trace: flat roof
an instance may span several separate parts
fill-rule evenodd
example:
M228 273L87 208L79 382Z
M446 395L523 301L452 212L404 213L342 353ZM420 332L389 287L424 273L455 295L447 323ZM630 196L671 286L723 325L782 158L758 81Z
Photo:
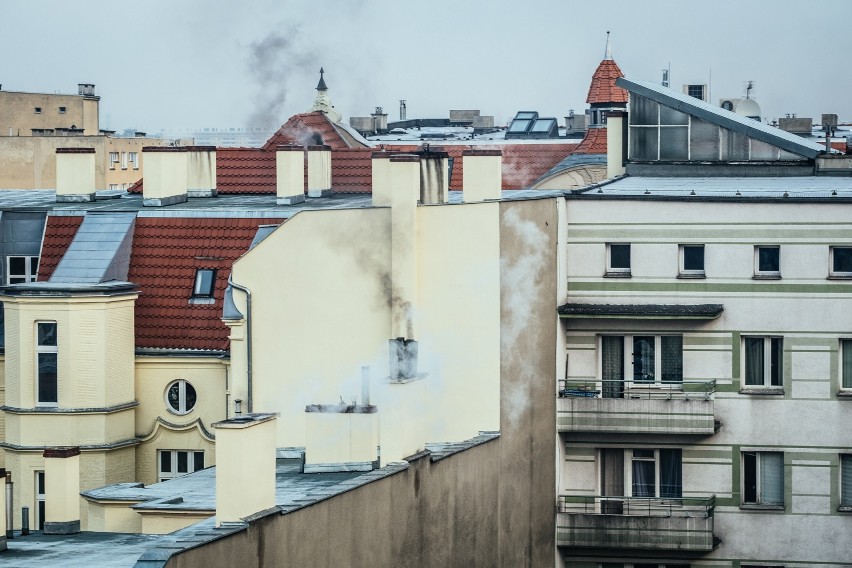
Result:
M572 195L605 198L609 197L697 199L771 199L814 200L818 199L839 200L852 199L852 177L813 176L791 177L671 177L625 176L611 182L573 192Z

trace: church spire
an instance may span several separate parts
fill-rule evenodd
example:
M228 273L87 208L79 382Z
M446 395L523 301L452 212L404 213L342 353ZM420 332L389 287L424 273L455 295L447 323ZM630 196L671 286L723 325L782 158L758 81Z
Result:
M323 77L324 73L324 70L321 66L320 73L320 78L318 84L316 88L317 91L327 91L328 89Z
M612 60L612 55L610 41L610 31L606 31L607 35L604 60Z
M342 115L336 110L331 102L327 86L324 80L324 69L320 68L320 78L316 88L317 94L315 101L310 112L319 111L323 113L334 123L340 122Z

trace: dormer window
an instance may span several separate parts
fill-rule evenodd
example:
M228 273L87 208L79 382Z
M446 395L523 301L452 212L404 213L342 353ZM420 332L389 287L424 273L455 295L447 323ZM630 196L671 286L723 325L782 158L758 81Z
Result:
M201 268L196 270L192 297L195 299L213 298L215 283L215 269L203 269Z

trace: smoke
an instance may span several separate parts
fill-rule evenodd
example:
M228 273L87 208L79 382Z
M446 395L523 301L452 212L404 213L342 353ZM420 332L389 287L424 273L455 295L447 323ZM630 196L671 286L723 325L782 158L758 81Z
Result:
M269 34L249 46L248 66L252 78L256 84L257 95L252 102L254 107L251 111L248 121L249 127L273 127L282 123L286 118L284 109L287 102L292 80L310 71L318 72L320 67L319 54L314 46L306 51L299 24L280 23Z
M522 219L515 209L511 209L504 215L504 222L513 241L517 243L519 252L517 256L501 258L503 300L505 315L501 331L501 351L518 353L514 364L518 366L513 382L505 388L502 399L509 422L513 427L529 407L530 403L528 390L533 381L540 380L534 365L522 354L536 349L528 333L535 304L542 294L543 269L546 264L548 237L533 221Z

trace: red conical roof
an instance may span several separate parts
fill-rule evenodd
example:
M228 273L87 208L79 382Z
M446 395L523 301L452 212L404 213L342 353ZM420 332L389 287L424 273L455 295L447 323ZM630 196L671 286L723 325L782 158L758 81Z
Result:
M593 75L586 102L590 104L609 103L628 103L628 95L627 91L615 85L615 80L619 77L625 76L613 59L603 59Z

